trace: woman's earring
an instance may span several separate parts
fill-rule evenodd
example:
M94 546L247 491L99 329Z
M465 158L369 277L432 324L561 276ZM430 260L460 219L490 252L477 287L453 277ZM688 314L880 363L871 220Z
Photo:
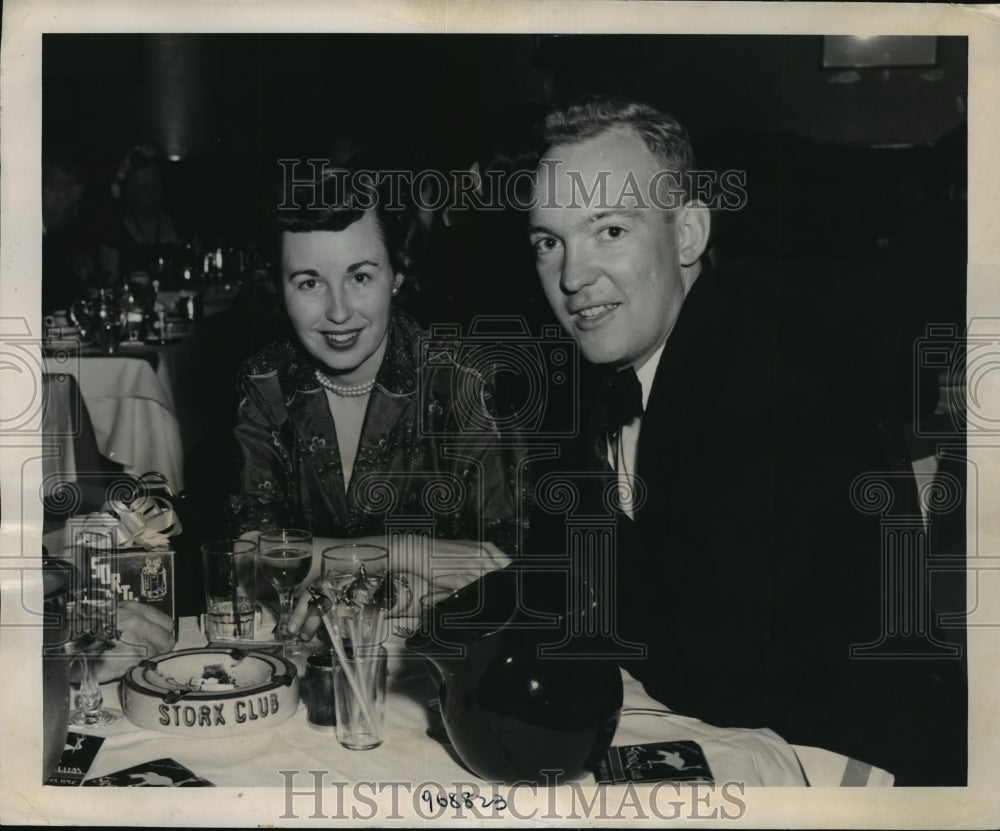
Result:
M390 293L394 296L398 295L399 291L399 287L394 287Z

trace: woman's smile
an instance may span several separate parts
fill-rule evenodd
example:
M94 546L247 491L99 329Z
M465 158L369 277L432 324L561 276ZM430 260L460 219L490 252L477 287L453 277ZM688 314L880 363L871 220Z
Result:
M323 332L322 334L329 346L334 349L348 349L354 346L358 339L362 329L355 329L347 332Z

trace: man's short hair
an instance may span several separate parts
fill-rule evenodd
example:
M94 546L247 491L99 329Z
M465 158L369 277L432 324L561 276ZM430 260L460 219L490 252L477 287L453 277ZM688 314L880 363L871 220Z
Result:
M686 199L692 199L692 188L689 173L695 169L694 153L687 130L673 117L647 102L637 100L603 96L594 96L579 100L562 109L552 111L547 115L542 130L542 139L547 147L562 144L574 144L593 138L609 130L620 127L631 127L643 141L647 147L660 161L663 169L676 172L683 187Z

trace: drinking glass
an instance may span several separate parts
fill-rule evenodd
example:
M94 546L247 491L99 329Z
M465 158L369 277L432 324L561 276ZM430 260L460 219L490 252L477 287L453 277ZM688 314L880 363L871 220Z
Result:
M332 649L315 651L307 658L305 674L300 685L300 699L305 701L307 709L307 722L310 727L322 730L332 730L336 723L334 704L334 689L333 678L336 661Z
M337 608L337 624L343 627L343 638L357 646L381 643L387 638L387 618L394 609L404 609L409 605L410 591L405 580L389 571L388 562L388 550L382 546L354 543L329 547L323 551L322 584L325 593L333 600Z
M283 642L290 653L299 654L305 650L304 644L299 641L297 634L288 631L288 623L292 610L294 592L308 576L312 562L312 533L298 529L279 529L260 533L259 541L259 561L262 574L277 591L279 598L279 618L275 633L278 640Z
M335 662L333 676L337 740L346 748L353 750L368 750L380 746L383 742L387 672L387 650L383 646L371 645L356 648L345 662Z
M327 547L322 554L322 576L325 584L336 592L344 592L354 584L354 592L360 590L363 583L373 590L378 587L388 571L388 549L382 546L357 543L349 543Z
M94 673L94 660L106 649L111 647L117 639L117 606L115 594L107 588L93 587L74 591L69 595L66 611L73 638L71 649L80 670L80 688L75 701L75 710L70 714L69 725L80 727L91 727L109 725L121 720L121 713L103 708L103 695Z
M251 540L227 540L209 541L202 545L204 572L205 606L205 632L209 642L252 641L254 636L256 593L255 577L257 545Z

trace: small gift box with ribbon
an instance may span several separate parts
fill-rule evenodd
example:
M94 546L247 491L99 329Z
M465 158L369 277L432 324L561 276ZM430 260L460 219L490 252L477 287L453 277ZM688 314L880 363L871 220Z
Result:
M119 600L135 600L152 606L175 620L174 585L174 553L170 547L170 538L180 533L182 529L173 507L174 496L163 474L147 473L137 479L127 488L121 488L110 494L101 511L70 519L67 528L69 540L85 583L112 589Z

